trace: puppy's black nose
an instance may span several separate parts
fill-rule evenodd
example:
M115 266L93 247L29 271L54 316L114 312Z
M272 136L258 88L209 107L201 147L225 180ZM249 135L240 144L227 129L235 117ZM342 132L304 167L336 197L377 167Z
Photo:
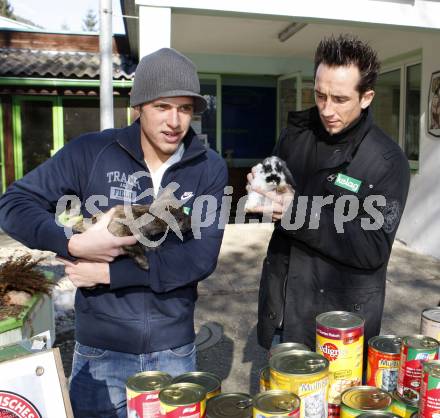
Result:
M269 183L277 183L275 184L279 185L281 180L279 175L274 174L272 174L266 177L266 182Z

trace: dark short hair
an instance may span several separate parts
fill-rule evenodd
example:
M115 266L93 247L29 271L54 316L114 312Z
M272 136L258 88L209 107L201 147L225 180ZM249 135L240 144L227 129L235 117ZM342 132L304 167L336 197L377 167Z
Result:
M331 37L322 39L316 50L314 64L314 76L316 77L317 68L322 63L330 67L355 65L359 69L361 77L357 89L361 95L369 90L374 89L380 67L380 64L376 53L367 43L360 40L355 36L344 34L346 35L340 35L336 38L332 35Z

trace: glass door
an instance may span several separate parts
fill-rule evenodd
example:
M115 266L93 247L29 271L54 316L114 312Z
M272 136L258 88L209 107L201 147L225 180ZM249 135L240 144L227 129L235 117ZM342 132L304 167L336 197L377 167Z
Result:
M279 137L281 130L287 126L288 112L303 110L314 106L314 92L313 77L304 77L299 73L295 73L278 77L277 90L277 107L278 111L277 116L277 137Z
M61 139L57 132L60 126L57 114L59 107L55 98L17 96L13 98L13 132L15 175L16 179L20 178L27 173L42 163L50 157L54 151L61 146L57 143Z
M4 140L3 119L3 110L1 100L0 103L0 194L1 194L5 191L6 187L5 168L4 147Z
M207 145L221 154L222 146L222 128L221 124L222 106L221 77L220 75L208 74L199 74L200 79L201 93L207 101L208 105L206 111L201 115L194 115L193 120L191 125L197 134L201 135L201 139L203 139Z

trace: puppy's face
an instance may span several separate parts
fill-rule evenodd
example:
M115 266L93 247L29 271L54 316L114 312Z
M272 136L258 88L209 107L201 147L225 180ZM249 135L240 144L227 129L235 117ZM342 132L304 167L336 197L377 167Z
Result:
M268 185L278 186L281 184L286 182L285 173L284 175L282 161L278 157L272 156L263 160L262 165L262 169L264 174L265 180Z

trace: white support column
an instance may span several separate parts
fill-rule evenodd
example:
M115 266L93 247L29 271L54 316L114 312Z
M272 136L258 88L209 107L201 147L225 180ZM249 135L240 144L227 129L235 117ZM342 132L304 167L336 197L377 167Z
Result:
M113 37L112 26L112 0L100 0L100 34L99 38L100 52L100 129L102 130L114 127L113 104L113 77L112 54L112 41Z
M140 58L161 48L167 47L171 47L171 8L157 7L139 6L139 56Z

